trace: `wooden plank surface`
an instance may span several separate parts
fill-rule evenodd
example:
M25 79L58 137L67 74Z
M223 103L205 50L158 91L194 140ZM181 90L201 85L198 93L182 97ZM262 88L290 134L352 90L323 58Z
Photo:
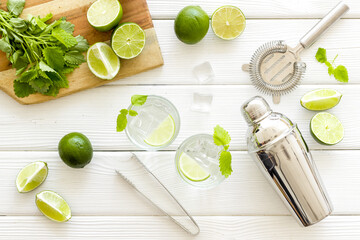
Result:
M51 222L40 216L14 217L8 217L4 216L0 218L0 230L2 234L0 238L6 240L10 238L23 239L127 239L167 240L169 239L176 240L257 240L261 239L292 240L337 240L341 239L352 240L357 240L360 233L360 216L333 216L329 217L322 222L314 226L307 228L302 228L289 216L213 216L209 217L195 216L195 219L203 231L197 237L192 237L179 228L165 217L147 216L143 217L137 216L79 216L73 217L72 222L61 224Z
M219 124L229 131L233 139L231 146L231 150L246 150L245 136L247 127L240 112L240 107L245 101L260 93L251 85L225 86L219 85L207 86L178 86L105 86L46 103L32 106L23 106L8 98L6 94L0 92L0 102L4 103L0 110L0 150L56 150L58 142L65 134L74 131L83 132L91 139L96 150L134 150L138 149L127 139L125 133L116 133L116 118L120 109L128 107L132 94L152 94L164 96L174 103L181 115L181 127L179 135L173 144L169 146L166 150L175 150L184 139L196 133L211 133L214 126ZM359 149L359 139L360 131L358 124L360 117L360 111L355 111L349 115L354 103L360 102L360 85L354 85L322 86L307 85L299 87L292 93L283 97L279 105L271 105L275 111L282 112L298 124L311 149ZM328 111L340 117L345 129L345 136L342 142L333 146L326 146L318 144L311 136L309 130L309 121L316 114L301 107L299 100L307 92L320 87L333 87L343 93L344 97L339 105ZM190 111L193 99L193 94L197 92L214 95L210 113L202 113ZM265 96L268 100L271 104L271 97Z
M173 30L173 20L180 9L189 4L200 5L210 14L225 2L217 0L182 1L148 0L155 27L166 64L160 68L123 79L98 88L46 103L30 106L19 105L4 93L0 92L0 239L202 239L206 240L263 239L327 240L360 239L360 206L359 152L360 148L359 133L360 112L356 109L359 102L359 68L360 56L359 33L360 4L359 0L346 0L351 8L345 19L340 21L315 44L301 55L308 67L305 79L297 90L283 98L279 106L271 105L276 110L284 113L297 122L313 152L314 158L335 208L333 215L312 227L302 228L297 224L246 153L245 137L246 127L239 110L241 104L248 98L259 94L250 84L249 77L241 69L241 65L248 61L258 46L269 40L284 39L292 45L310 28L335 4L338 0L275 0L271 1L259 0L246 1L230 0L225 3L239 6L247 17L247 29L241 37L233 41L222 41L213 35L211 28L203 41L193 47L178 42ZM192 238L167 219L163 217L137 195L114 174L113 162L125 158L134 147L123 134L116 133L114 122L119 109L128 106L131 94L158 94L170 99L178 108L183 121L179 137L165 152L136 152L179 199L199 223L202 232L198 237ZM234 157L234 174L226 181L214 189L200 191L185 184L176 175L173 161L176 149L185 138L200 132L210 132L215 124L222 124L232 135L231 149ZM334 88L345 94L340 104L329 111L338 116L345 126L345 139L341 144L329 147L317 144L309 134L308 125L314 113L301 108L299 104L300 97L309 90L324 87ZM70 169L60 161L57 152L57 143L62 136L72 131L80 131L90 137L95 149L93 162L83 170ZM54 223L41 216L34 203L35 192L46 189L58 191L68 200L74 214L70 222L63 224ZM19 169L26 164L38 160L48 161L50 168L49 177L39 189L27 194L18 194L13 183ZM326 69L315 61L314 55L318 47L326 47L330 56L340 55L336 62L348 67L350 79L349 84L340 84L327 76ZM214 69L217 78L208 86L198 85L192 73L193 66L208 60ZM209 93L214 95L211 114L190 112L193 92ZM50 8L55 6L48 0L40 0ZM27 0L28 6L36 7L31 0Z
M41 215L34 203L34 195L43 190L53 190L62 195L69 203L75 216L122 215L130 216L159 215L159 212L150 205L118 176L114 170L120 161L125 161L129 158L130 154L126 152L96 152L90 165L82 169L72 169L65 165L60 159L57 152L0 152L1 183L0 188L1 196L0 215ZM216 188L208 190L202 190L196 189L186 183L177 175L174 162L175 152L143 152L137 154L140 158L168 188L192 215L213 216L238 215L291 215L280 199L276 194L246 152L233 152L233 174ZM351 151L313 151L314 159L334 206L333 215L355 214L360 216L360 195L356 194L360 181L358 160L355 156L360 154L359 150ZM15 186L15 179L18 172L22 167L33 161L44 161L48 163L49 173L47 180L37 189L31 193L23 194L18 193ZM137 183L138 179L134 177L133 182ZM151 193L155 194L157 189L153 189Z
M112 80L105 81L96 77L89 69L86 63L83 64L72 73L68 75L69 87L61 89L57 97L46 96L41 94L33 94L28 97L22 98L18 98L15 94L13 88L13 80L16 78L15 71L11 66L4 53L0 53L0 77L2 80L0 83L0 89L2 90L21 104L30 104L39 103L52 100L78 92L87 89L103 85L113 81L161 66L163 62L161 51L158 43L156 33L153 27L151 16L145 0L122 0L121 2L123 7L124 15L122 22L133 22L137 23L145 30L146 38L146 42L144 50L138 57L128 60L121 59L121 68L119 74ZM71 0L54 0L49 2L39 1L41 2L31 1L25 8L21 16L25 19L28 14L44 16L49 12L54 13L54 20L64 16L75 25L74 35L81 35L87 39L91 45L97 42L110 41L111 31L104 33L99 32L90 26L87 20L86 13L91 4L96 1L80 0L75 2ZM43 9L47 9L46 13Z
M150 0L149 5L154 19L174 19L179 11L184 7L188 5L200 5L210 16L216 9L225 4L238 6L244 13L247 19L258 19L260 18L265 19L284 18L288 19L301 18L321 18L334 6L340 1L338 0L273 0L269 1L263 0L253 0L249 1L245 0L227 0L226 2L218 0L198 0L196 1L192 0L172 1L170 5L169 0ZM360 2L357 0L342 0L350 6L350 11L343 17L348 18L360 18Z

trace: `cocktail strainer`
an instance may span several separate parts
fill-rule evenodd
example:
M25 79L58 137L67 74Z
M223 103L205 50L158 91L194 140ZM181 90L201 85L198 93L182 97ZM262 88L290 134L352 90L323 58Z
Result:
M253 55L249 64L243 64L243 70L250 72L250 77L253 84L262 92L273 96L273 103L280 103L280 96L293 90L304 76L306 68L306 63L301 62L300 55L301 51L309 47L332 25L344 14L350 9L345 3L341 2L334 8L321 20L306 34L301 38L298 45L294 48L289 47L284 41L273 41L263 44Z

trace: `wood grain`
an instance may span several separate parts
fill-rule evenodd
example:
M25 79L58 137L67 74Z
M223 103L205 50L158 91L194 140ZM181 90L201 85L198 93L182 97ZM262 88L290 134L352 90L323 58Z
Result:
M92 162L83 169L72 169L65 165L60 159L57 152L0 152L1 183L0 188L1 194L0 215L40 215L33 201L35 194L43 190L52 190L58 192L67 200L71 207L74 215L112 215L140 216L147 215L162 215L124 182L115 172L119 162L128 160L130 154L126 152L95 152ZM291 215L287 209L268 183L247 152L232 152L233 158L233 174L216 188L208 190L197 189L187 184L177 175L174 162L175 152L160 152L156 153L146 152L136 153L140 158L168 188L191 214L207 216L238 215ZM360 163L356 157L360 154L359 150L351 151L313 151L313 156L325 186L334 205L334 215L355 214L360 215L360 195L356 194L360 184ZM36 190L27 194L19 194L16 189L14 181L19 170L24 166L32 161L44 161L48 163L49 173L47 180ZM152 195L156 200L157 192L153 188ZM162 206L167 206L164 200ZM178 215L183 212L173 212ZM121 167L122 172L127 170ZM137 183L137 179L132 180Z
M357 240L360 235L360 216L333 216L329 217L322 222L314 226L307 228L302 228L288 216L215 216L209 217L195 216L195 219L198 223L201 229L200 235L193 237L190 236L173 223L164 217L148 216L137 217L131 216L94 216L90 217L84 216L74 216L69 222L64 224L54 223L42 216L19 216L15 217L3 216L0 219L0 228L2 235L0 239L28 239L30 235L32 239L134 239L139 240L143 239L152 240L184 240L188 239L203 240L257 240L262 239L291 240L337 240L341 239L352 240Z
M273 0L269 1L263 0L254 0L248 1L240 0L227 0L226 2L219 0L198 0L196 1L192 0L172 1L170 4L168 0L153 0L149 1L149 8L150 8L154 19L174 19L179 11L184 7L190 5L199 5L211 16L216 9L225 4L239 7L244 13L247 19L265 19L284 18L288 19L311 18L321 18L340 1L338 0L290 0ZM360 18L360 2L357 0L343 0L350 6L350 11L343 17L347 18Z
M207 84L222 85L247 85L251 84L248 72L242 72L241 66L245 63L249 62L256 49L266 42L274 40L284 40L291 46L295 46L299 40L318 20L310 19L295 19L290 20L280 19L270 19L268 20L248 20L246 29L242 36L235 40L231 41L224 41L216 37L211 29L201 42L193 46L181 43L176 37L173 28L174 21L170 20L155 20L154 24L164 58L166 63L163 67L111 83L113 85L134 85L138 84L147 85L195 85L199 84L193 73L193 67L206 61L210 62L215 74L215 79ZM329 77L326 66L317 62L315 58L316 51L320 47L327 49L328 59L332 59L339 54L335 64L341 64L347 67L350 79L348 84L360 84L360 68L357 66L360 61L360 49L357 39L360 39L360 31L354 31L360 24L360 19L345 19L338 22L327 32L310 48L301 53L301 59L306 63L307 67L305 76L300 84L313 85L329 84L334 85L341 84L332 77Z
M202 85L196 86L175 86L104 86L44 104L29 106L23 106L8 98L6 94L0 92L0 102L3 103L0 110L0 150L56 150L59 139L66 134L73 131L83 132L91 139L96 150L121 150L125 151L137 149L127 138L125 133L117 133L115 129L117 115L120 109L127 107L130 103L130 99L133 94L152 94L164 96L174 103L181 115L181 127L179 135L175 141L167 150L175 150L185 138L197 133L211 133L215 125L219 124L229 131L233 139L230 149L237 150L246 150L245 136L247 127L240 112L240 107L245 101L260 93L252 86L245 85L231 86L223 86L219 85L209 86ZM359 149L359 142L360 128L358 127L360 119L360 111L353 111L353 106L360 101L360 85L339 85L335 86L321 85L306 85L299 87L292 93L283 97L279 105L272 105L270 97L265 96L275 111L281 112L297 123L311 149ZM345 127L345 137L342 142L333 146L326 146L316 143L309 131L309 122L316 112L309 111L300 106L299 100L307 92L319 88L327 88L325 87L335 88L344 95L339 105L328 111L339 117ZM193 96L197 92L214 95L210 113L201 113L191 111Z
M146 45L142 53L137 58L129 60L121 60L121 68L120 73L111 81L115 81L125 77L158 67L164 64L160 49L147 5L146 0L121 0L124 12L124 16L121 22L136 22L145 30L146 36ZM101 42L110 40L111 32L103 33L97 31L91 27L87 20L86 13L89 7L95 0L91 1L85 0L79 0L75 2L71 0L55 0L47 2L40 1L39 4L29 3L23 11L22 18L29 14L43 16L52 11L55 20L61 17L67 17L67 20L73 23L75 27L74 35L82 35L88 40L90 45L96 42ZM0 56L0 89L1 89L21 104L33 104L55 99L87 89L102 85L111 82L99 79L93 75L86 64L82 64L79 69L76 69L73 74L68 75L69 83L69 88L62 88L56 98L38 94L34 94L24 98L18 98L13 91L13 80L16 78L15 73L15 69L11 69L11 65L3 52ZM43 12L46 8L48 12Z

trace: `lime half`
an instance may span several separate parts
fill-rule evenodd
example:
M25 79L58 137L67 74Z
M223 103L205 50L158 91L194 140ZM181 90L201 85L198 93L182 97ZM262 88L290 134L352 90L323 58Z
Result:
M189 180L197 182L206 180L206 179L210 177L210 174L206 171L193 159L190 156L183 152L180 156L179 162L179 166L181 171Z
M120 2L117 0L98 0L92 4L88 10L87 15L88 22L89 22L92 27L99 31L108 31L115 27L120 21L123 15L123 11Z
M100 42L96 43L90 47L87 53L87 61L89 68L94 75L102 79L109 80L114 78L118 73L120 69L120 60L108 44Z
M323 112L321 112L317 114L311 119L310 126L311 133L315 139L316 140L320 143L328 145L333 145L338 143L343 139L344 135L344 129L339 119L333 115L329 113Z
M337 105L340 101L342 97L341 93L335 90L331 89L319 89L307 93L301 98L300 102L303 107L309 110L317 111L326 110L332 108Z
M246 24L246 20L244 15L240 9L234 6L222 6L215 11L212 16L211 21L211 25L212 29L216 36L222 39L227 40L231 40L236 38L241 35L245 28Z
M161 122L157 128L143 141L149 145L154 146L159 147L157 146L162 146L168 143L172 140L175 133L175 124L174 120L171 115L168 115L163 122Z
M125 23L118 26L114 31L112 35L111 42L111 46L118 57L125 59L130 59L135 57L139 55L142 51L145 45L146 36L145 33L141 27L135 23Z
M59 222L64 222L68 221L71 217L71 210L69 206L65 200L59 195L56 193L52 191L42 191L36 195L36 204L40 211L47 217L51 220Z
M17 190L21 193L29 192L33 190L42 184L46 178L48 174L48 170L47 163L43 162L33 162L24 167L18 174L16 180L16 184Z

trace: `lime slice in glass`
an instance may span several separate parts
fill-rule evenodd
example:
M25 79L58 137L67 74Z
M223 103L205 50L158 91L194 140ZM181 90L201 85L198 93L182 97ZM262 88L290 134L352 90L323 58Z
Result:
M222 39L227 40L231 40L236 38L241 35L245 28L246 24L246 20L244 15L240 9L234 6L222 6L215 11L212 16L211 21L211 25L212 29L216 36Z
M111 46L116 54L121 58L126 59L130 59L135 57L139 55L142 51L145 45L146 36L145 33L141 27L135 23L125 23L118 26L114 31L112 35L111 42Z
M344 135L344 129L341 122L340 122L338 118L333 115L329 113L323 112L321 112L317 114L311 119L310 126L311 133L313 136L319 143L329 145L333 145L338 143L343 139Z
M303 107L309 110L318 111L326 110L332 108L338 104L340 102L342 95L341 93L335 90L331 89L319 89L307 93L301 98L300 102Z
M108 80L112 79L116 76L120 69L120 60L113 51L110 46L105 43L100 42L96 43L90 47L87 53L87 62L90 69L93 74L102 79Z
M71 210L69 206L65 200L59 195L56 193L52 191L42 191L36 195L36 204L39 210L47 217L51 220L58 222L64 222L68 221L71 217Z
M179 162L179 166L181 171L189 180L199 182L199 181L203 181L210 177L210 174L206 171L193 159L185 153L183 152L180 156Z
M48 170L47 163L43 162L33 162L24 167L18 174L16 180L16 184L17 190L21 193L29 192L33 190L42 184L45 180L48 174Z
M87 17L88 21L92 27L99 31L108 31L115 27L119 23L122 18L123 14L123 10L119 1L117 0L97 0L97 1L93 3L90 7L87 12Z
M175 132L175 124L174 120L171 115L168 115L165 119L165 120L161 122L157 128L144 140L146 144L153 146L162 146L170 142L174 136Z

